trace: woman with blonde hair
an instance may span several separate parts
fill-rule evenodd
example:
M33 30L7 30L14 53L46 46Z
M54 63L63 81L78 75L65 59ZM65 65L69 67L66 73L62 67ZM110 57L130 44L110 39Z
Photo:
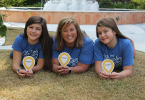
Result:
M94 60L93 59L93 41L81 31L80 27L78 23L75 18L70 17L66 17L66 18L61 19L58 25L58 26L55 38L54 36L53 39L53 50L52 59L53 67L53 71L61 75L63 75L69 73L81 73L87 71L91 64L93 64ZM60 65L58 58L59 54L63 52L65 52L69 54L70 56L70 62L65 66Z

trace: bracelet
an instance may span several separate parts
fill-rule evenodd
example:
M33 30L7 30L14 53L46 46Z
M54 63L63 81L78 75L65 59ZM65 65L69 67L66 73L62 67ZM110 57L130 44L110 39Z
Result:
M72 68L68 67L69 69L69 73L71 73L71 69Z
M100 75L102 71L100 71L99 74Z
M18 74L21 69L19 69L15 72Z

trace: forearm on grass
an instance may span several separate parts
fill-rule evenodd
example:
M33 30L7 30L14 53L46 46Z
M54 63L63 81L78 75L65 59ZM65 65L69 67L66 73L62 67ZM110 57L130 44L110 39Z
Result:
M90 64L85 64L78 62L77 66L73 67L71 67L71 73L82 73L87 71L90 66Z
M33 72L37 72L43 69L45 60L42 58L43 59L39 58L36 66L35 65L32 69Z
M121 78L126 77L128 77L132 75L132 70L133 72L132 65L128 66L124 66L123 68L123 72L122 70L120 73Z
M22 54L21 52L14 50L13 53L13 63L12 68L15 73L18 69L21 69L20 64L21 64Z
M95 71L98 76L100 72L103 71L102 66L102 61L95 61Z

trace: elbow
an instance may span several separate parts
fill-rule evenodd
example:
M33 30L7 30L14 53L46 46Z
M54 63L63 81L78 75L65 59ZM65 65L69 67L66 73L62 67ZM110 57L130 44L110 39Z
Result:
M83 72L85 72L89 69L90 65L86 67L83 67Z
M84 71L82 72L86 72L88 69L89 68L84 68Z
M133 71L131 70L129 75L130 77L133 73Z
M42 66L38 68L38 70L42 70L45 66Z
M130 77L132 74L133 73L132 70L128 70L128 73L126 77Z

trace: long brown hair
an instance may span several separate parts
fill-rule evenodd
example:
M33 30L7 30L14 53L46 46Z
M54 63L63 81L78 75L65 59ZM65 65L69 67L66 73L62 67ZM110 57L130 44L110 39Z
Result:
M32 24L38 23L41 24L42 30L41 37L40 35L39 40L41 44L43 51L43 55L45 60L45 64L44 69L47 70L45 69L52 70L52 66L53 67L51 59L52 59L52 39L49 35L48 30L47 28L45 19L41 18L43 17L35 16L31 16L33 17L30 17L26 23L24 30L23 38L24 36L24 38L28 38L27 33L27 27Z
M55 46L57 42L57 44L58 44L56 48L55 49L59 51L62 51L64 48L64 43L65 43L61 35L62 31L66 28L71 24L75 24L74 25L77 31L77 35L75 47L78 48L84 47L83 46L83 36L85 36L85 35L81 30L79 25L76 19L71 17L65 17L61 19L58 25L55 39Z
M116 32L116 36L120 38L124 38L129 39L132 43L132 40L121 33L118 28L116 23L115 22L113 18L105 18L101 20L97 23L96 30L96 34L99 39L98 34L98 27L106 27L110 28L114 31Z

